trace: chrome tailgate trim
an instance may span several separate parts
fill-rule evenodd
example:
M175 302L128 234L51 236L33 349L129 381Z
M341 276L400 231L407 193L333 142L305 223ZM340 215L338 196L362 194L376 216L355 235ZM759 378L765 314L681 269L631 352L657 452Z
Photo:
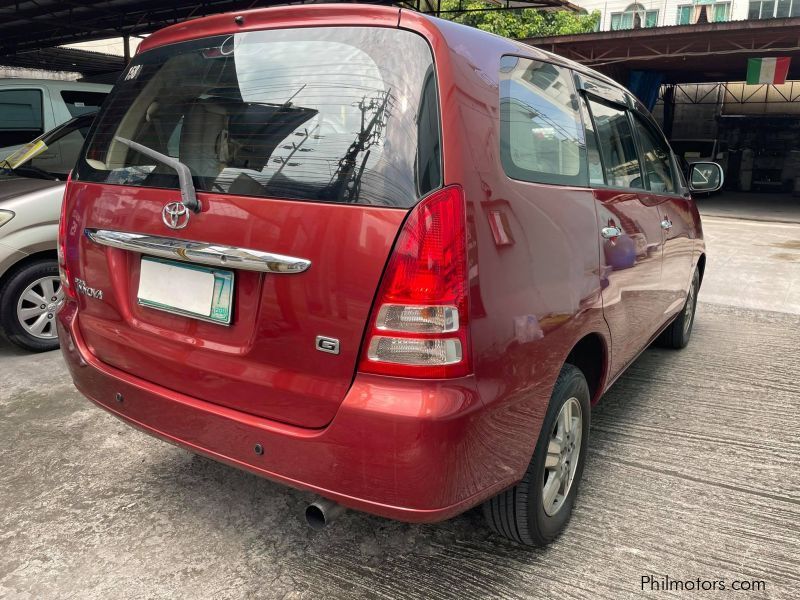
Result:
M238 247L172 238L109 230L88 228L83 231L87 237L96 244L160 257L213 266L278 274L289 274L305 272L310 266L311 260Z

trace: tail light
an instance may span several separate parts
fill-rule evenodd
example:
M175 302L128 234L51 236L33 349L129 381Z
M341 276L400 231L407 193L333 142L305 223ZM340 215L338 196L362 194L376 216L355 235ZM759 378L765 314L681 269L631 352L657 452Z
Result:
M57 250L59 271L61 283L65 298L69 298L76 299L76 294L71 284L69 270L66 263L66 239L68 230L67 227L67 200L71 179L71 171L67 178L64 196L62 201L58 232Z
M361 372L420 378L441 378L460 377L471 372L468 324L468 278L465 207L462 189L456 185L438 191L421 202L412 210L399 234L378 292L362 352L359 368Z

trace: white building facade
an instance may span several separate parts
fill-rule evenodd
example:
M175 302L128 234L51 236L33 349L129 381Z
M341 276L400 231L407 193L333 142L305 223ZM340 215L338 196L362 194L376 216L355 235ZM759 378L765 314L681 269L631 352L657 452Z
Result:
M572 2L590 13L596 10L601 13L600 31L622 30L638 28L680 25L737 20L779 18L800 16L800 0L636 0L572 0Z

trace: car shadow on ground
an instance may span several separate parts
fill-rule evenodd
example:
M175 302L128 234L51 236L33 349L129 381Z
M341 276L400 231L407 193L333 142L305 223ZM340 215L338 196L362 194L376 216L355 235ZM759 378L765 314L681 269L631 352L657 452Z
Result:
M162 462L149 463L145 481L154 498L159 498L160 509L171 519L199 522L219 530L214 533L229 540L255 572L274 570L275 548L280 548L281 570L285 592L312 592L324 579L331 595L359 592L369 595L432 597L452 594L454 586L462 596L511 597L521 593L533 570L544 575L551 564L565 559L586 540L582 537L571 538L571 530L593 516L582 509L580 495L573 518L564 535L548 548L529 548L516 544L490 531L484 523L480 506L443 523L419 525L401 523L350 510L322 532L311 530L305 523L302 512L314 496L229 467L207 458L182 452L170 452ZM636 409L636 403L613 391L626 383L625 374L593 411L593 428L616 420L620 415ZM601 481L612 468L600 458L608 450L605 436L593 431L585 476ZM638 360L654 366L676 353L662 350L649 350ZM564 582L552 581L554 593Z

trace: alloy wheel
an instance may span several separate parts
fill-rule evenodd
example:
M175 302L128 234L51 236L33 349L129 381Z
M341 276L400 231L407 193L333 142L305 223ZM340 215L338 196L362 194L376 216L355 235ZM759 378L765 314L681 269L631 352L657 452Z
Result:
M36 279L24 289L17 302L17 319L26 333L38 339L49 340L57 337L55 313L63 298L63 291L58 277L49 276Z
M692 325L694 314L694 308L696 296L696 287L693 282L689 289L687 299L684 310L683 329L684 336L688 335Z
M555 515L563 506L572 486L580 454L582 430L582 413L580 404L576 397L572 397L563 404L560 410L548 445L542 492L542 500L545 513L549 516Z

